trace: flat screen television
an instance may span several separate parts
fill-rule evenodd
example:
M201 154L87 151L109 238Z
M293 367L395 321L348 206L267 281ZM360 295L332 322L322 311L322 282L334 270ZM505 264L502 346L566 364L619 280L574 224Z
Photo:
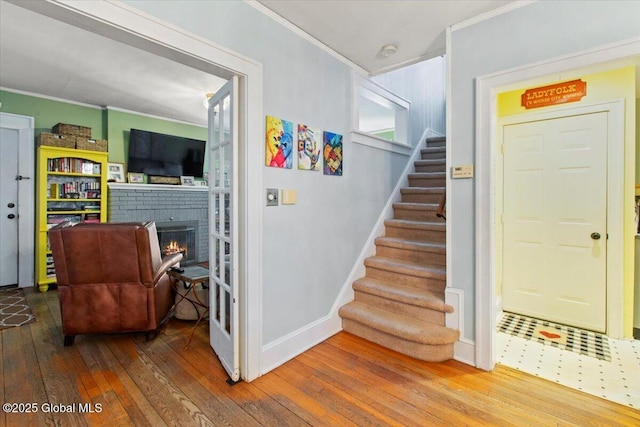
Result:
M129 142L128 171L142 173L149 175L168 176L175 177L184 176L203 177L204 156L206 147L206 141L164 134L131 128Z

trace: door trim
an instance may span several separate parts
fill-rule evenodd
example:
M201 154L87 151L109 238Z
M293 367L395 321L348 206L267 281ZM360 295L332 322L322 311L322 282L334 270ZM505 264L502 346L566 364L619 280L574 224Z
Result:
M262 332L262 185L263 156L259 150L249 149L249 142L263 139L262 65L257 62L180 28L166 23L121 2L80 2L67 0L37 2L19 2L20 6L41 14L170 59L183 64L227 79L235 75L239 78L239 96L241 107L239 125L239 167L240 173L239 182L244 190L239 196L239 224L240 246L239 261L240 361L241 377L248 382L261 375Z
M607 277L606 292L607 296L606 309L606 334L619 339L623 336L623 316L617 308L622 307L624 292L623 248L624 234L624 212L623 208L624 186L624 123L625 99L608 102L562 108L547 112L535 112L500 118L497 123L495 168L496 172L495 186L496 192L493 202L495 213L493 220L495 227L493 238L495 247L493 285L495 290L499 284L502 266L503 242L503 223L497 219L504 213L502 202L504 191L504 157L499 148L503 143L504 126L604 112L608 113L607 122L607 215L606 223L608 236L606 261Z
M18 286L22 288L35 286L35 162L34 135L35 119L31 117L7 113L0 113L0 123L1 127L18 131L19 146L18 151L18 174L31 178L22 182L22 188L29 187L30 191L18 191Z
M475 282L476 286L475 299L475 315L476 335L475 341L476 357L476 366L485 370L493 370L496 361L495 336L496 321L495 302L495 279L494 264L495 248L493 242L495 235L493 220L495 211L492 194L494 190L495 176L494 164L495 160L496 93L506 87L523 87L519 82L573 69L612 62L633 64L635 56L640 55L640 37L614 43L600 46L596 48L549 59L541 62L477 77L476 82L476 106L475 110L476 124L476 166L475 170L476 178L475 193L476 197L475 212Z

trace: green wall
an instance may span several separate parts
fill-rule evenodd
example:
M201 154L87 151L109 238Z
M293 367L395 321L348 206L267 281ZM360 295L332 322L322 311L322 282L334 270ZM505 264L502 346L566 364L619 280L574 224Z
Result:
M51 128L58 123L66 123L90 127L92 128L92 138L97 139L108 139L109 161L116 162L126 163L128 150L129 132L132 128L203 140L207 140L207 128L199 126L175 122L122 111L81 105L21 94L0 89L1 112L30 116L35 118L35 133L36 139L41 132L51 132ZM205 171L207 168L207 157L205 153Z

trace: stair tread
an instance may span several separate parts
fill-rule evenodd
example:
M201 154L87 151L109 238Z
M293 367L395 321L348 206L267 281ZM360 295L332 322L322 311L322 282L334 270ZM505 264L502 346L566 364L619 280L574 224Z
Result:
M446 230L446 223L442 222L422 221L402 219L389 219L384 221L385 225L389 225L404 228L412 228L428 230Z
M357 280L353 283L353 289L357 291L363 292L403 303L427 308L448 313L453 313L453 307L445 303L444 298L444 293L433 291L427 289L414 287L367 277L364 277Z
M432 345L437 345L450 344L458 340L459 336L459 331L450 328L403 315L391 312L356 301L354 301L340 308L340 316L363 324L380 331L411 341L423 344Z
M446 178L446 172L414 172L408 174L409 177L418 178Z
M365 266L383 268L390 271L409 270L413 276L434 278L439 279L446 280L446 268L442 266L426 264L422 262L376 256L372 256L365 259Z
M421 152L446 152L446 147L427 147L421 149Z
M429 203L407 202L398 202L393 204L393 207L396 208L411 210L433 210L438 208L439 204L437 203Z
M436 194L440 194L444 192L446 188L441 186L439 187L404 187L400 189L401 193L421 193Z
M436 137L432 137L426 138L426 142L439 142L446 141L446 136L438 136Z
M446 251L446 244L442 243L436 243L410 240L397 237L389 237L383 236L375 239L375 244L380 245L399 248L409 248L416 251L434 252L445 253Z

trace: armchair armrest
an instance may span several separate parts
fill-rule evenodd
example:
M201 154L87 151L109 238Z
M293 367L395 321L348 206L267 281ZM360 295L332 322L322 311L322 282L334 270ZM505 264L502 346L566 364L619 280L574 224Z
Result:
M153 279L152 286L155 286L162 276L174 265L180 261L183 257L183 253L176 253L165 256L161 264L155 274Z

